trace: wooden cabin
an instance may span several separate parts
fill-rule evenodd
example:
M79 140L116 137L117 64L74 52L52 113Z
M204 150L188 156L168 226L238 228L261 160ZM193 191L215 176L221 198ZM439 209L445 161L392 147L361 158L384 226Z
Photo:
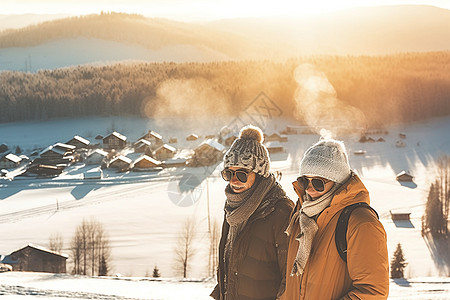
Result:
M88 165L98 164L98 165L105 161L108 155L109 154L105 151L100 149L96 149L87 156L84 161L85 164Z
M14 154L10 153L0 158L0 168L7 168L5 169L15 168L19 166L22 161L22 158Z
M279 141L269 141L271 142L267 142L265 145L269 153L270 154L282 152L284 151L284 148Z
M150 142L151 144L151 149L154 150L164 144L164 142L162 136L158 133L154 131L150 130L137 141L141 140L145 140Z
M152 151L152 143L149 141L144 139L140 139L133 145L135 152L140 153L151 153Z
M90 143L88 140L80 136L77 135L67 142L65 143L69 145L75 146L76 149L85 149L89 147Z
M264 141L269 142L271 141L286 142L288 141L288 137L285 135L281 135L278 133L273 133L269 135L265 135L264 140Z
M154 157L159 160L161 161L173 158L176 152L176 148L167 144L164 144L164 145L160 147L154 151Z
M106 149L122 149L126 147L127 141L127 137L117 132L114 132L103 138L103 147Z
M207 166L212 165L216 163L222 159L225 148L226 147L212 139L208 139L202 143L196 148L194 149L194 153L190 160L189 164L196 166Z
M30 244L18 250L17 250L6 256L3 261L11 265L14 271L42 272L57 273L66 273L66 260L68 259L68 255L62 254L36 245Z
M134 162L133 170L139 171L142 170L147 170L151 169L160 168L161 166L161 162L153 158L146 155L143 155Z
M396 175L396 179L397 181L408 182L412 182L414 177L405 171L403 171L401 172Z
M57 175L61 174L64 169L64 166L58 166L42 164L33 164L27 168L26 173L29 173L34 174L38 176L47 177L57 176Z
M394 211L390 210L391 219L394 221L410 221L410 212L402 211Z
M57 149L61 150L65 152L64 156L73 155L74 151L75 153L76 148L75 146L62 143L56 143L53 145L53 149Z
M198 135L194 134L191 134L185 138L187 139L185 140L190 141L194 141L198 140L199 136L198 138Z
M108 166L110 168L121 169L119 170L130 168L132 163L132 160L129 158L122 155L120 155L111 160Z
M238 137L237 135L230 133L232 134L229 134L223 138L223 142L225 146L230 147L233 143Z

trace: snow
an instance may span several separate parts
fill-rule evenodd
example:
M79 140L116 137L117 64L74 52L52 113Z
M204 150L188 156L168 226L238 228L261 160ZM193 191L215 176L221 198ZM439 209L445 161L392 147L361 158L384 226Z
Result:
M143 46L91 38L77 37L79 38L68 38L52 41L35 46L2 48L0 50L0 71L6 70L17 71L29 71L34 72L41 69L50 69L63 68L69 66L89 64L104 65L114 63L141 62L163 62L167 61L178 62L206 62L228 60L230 59L227 55L206 47L180 44L164 46L156 49L149 49Z
M59 232L64 238L64 252L70 256L69 245L76 228L83 219L93 217L102 224L109 235L112 247L112 274L121 273L122 277L108 277L104 278L58 274L0 272L0 295L7 294L8 298L121 299L206 299L215 283L207 272L209 214L211 220L221 223L223 217L224 189L226 184L220 177L221 164L210 168L173 168L152 172L117 173L106 169L102 179L83 180L83 174L94 167L77 164L66 169L59 177L48 179L17 177L12 181L0 180L0 254L8 254L30 243L47 246L50 235ZM408 264L405 271L406 280L391 281L389 299L450 299L450 283L448 266L437 258L432 248L421 236L421 220L430 183L434 180L436 159L443 154L450 154L450 118L438 118L430 121L406 125L400 124L388 127L389 134L372 134L375 140L382 136L386 142L358 143L359 135L340 136L346 145L352 167L361 177L370 193L372 206L377 210L388 235L388 253L392 256L397 244L401 243ZM173 146L179 149L192 149L204 140L186 141L186 137L193 132L202 137L219 132L231 120L214 118L214 120L158 120L131 118L100 118L65 119L49 121L0 124L0 143L5 143L12 149L19 145L26 155L37 149L42 149L57 142L66 142L77 134L96 144L94 137L116 131L126 136L128 141L133 142L150 130L160 133L166 141L175 136L179 142ZM283 142L284 152L271 155L272 171L282 171L281 185L295 202L296 196L290 184L297 176L299 162L305 150L318 139L318 135L288 135L288 142ZM188 280L183 281L174 269L174 249L183 224L188 217L196 220L195 252ZM267 124L266 132L281 131L293 123L286 120L271 120ZM391 221L390 210L410 212L411 221L404 224ZM413 183L399 183L394 177L403 170L407 171L415 177ZM151 273L156 264L164 277L158 280L144 276ZM395 147L399 132L406 133L405 148ZM69 258L67 269L70 274L72 264ZM353 154L361 149L365 154Z

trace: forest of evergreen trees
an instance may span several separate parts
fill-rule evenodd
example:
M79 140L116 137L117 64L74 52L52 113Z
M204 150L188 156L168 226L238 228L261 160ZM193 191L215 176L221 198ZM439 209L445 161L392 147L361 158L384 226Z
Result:
M262 91L276 102L287 118L294 117L297 83L294 77L295 68L303 64L311 64L319 71L324 73L335 90L338 98L346 104L359 108L365 115L369 126L400 122L410 122L450 114L450 52L432 52L428 53L408 53L386 56L322 56L295 58L281 62L269 61L238 61L206 63L156 63L118 64L103 66L81 66L51 70L44 70L32 73L4 71L0 73L0 123L28 120L44 120L52 118L103 115L157 117L164 113L171 114L170 110L162 110L161 106L177 105L186 109L182 113L189 114L189 108L201 108L202 113L217 114L238 114ZM165 99L170 92L172 100Z

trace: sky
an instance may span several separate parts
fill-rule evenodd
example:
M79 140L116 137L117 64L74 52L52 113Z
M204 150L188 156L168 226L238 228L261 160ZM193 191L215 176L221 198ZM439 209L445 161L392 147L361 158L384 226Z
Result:
M338 0L277 0L246 0L191 0L187 1L179 0L44 0L40 1L34 0L0 0L0 14L23 14L27 13L44 14L70 14L79 15L113 11L140 14L150 17L160 17L187 21L200 20L207 20L242 17L279 16L292 16L306 14L319 13L338 10L359 6L402 5L406 4L415 5L430 5L450 9L450 0Z

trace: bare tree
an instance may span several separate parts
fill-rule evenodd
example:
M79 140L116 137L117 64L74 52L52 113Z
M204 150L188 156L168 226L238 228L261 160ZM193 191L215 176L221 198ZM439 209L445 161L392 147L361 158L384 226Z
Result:
M194 251L192 243L195 236L195 224L192 219L188 218L184 223L182 229L179 234L178 243L175 249L175 269L178 273L182 274L185 279L190 267L190 261L194 254Z
M89 221L84 219L81 224L77 227L75 235L72 240L71 244L71 248L74 264L74 268L73 273L87 275L88 270L90 269L91 275L99 274L100 275L107 275L110 268L109 266L111 249L108 238L101 224L93 219Z
M211 230L209 234L209 254L208 271L208 275L213 277L216 273L218 264L218 249L220 238L220 234L219 225L217 221L218 220L214 220Z
M49 240L49 244L48 248L52 251L56 252L61 253L64 243L62 235L58 232L50 235Z

